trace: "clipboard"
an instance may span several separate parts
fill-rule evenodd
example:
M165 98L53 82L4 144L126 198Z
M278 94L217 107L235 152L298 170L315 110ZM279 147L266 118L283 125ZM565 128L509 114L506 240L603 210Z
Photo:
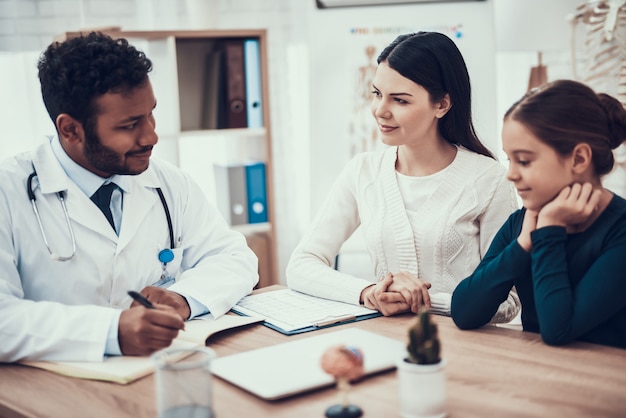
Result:
M263 318L263 325L285 335L293 335L373 318L383 315L378 311L359 306L309 295L290 289L281 289L274 291L249 295L241 299L230 311L240 315Z

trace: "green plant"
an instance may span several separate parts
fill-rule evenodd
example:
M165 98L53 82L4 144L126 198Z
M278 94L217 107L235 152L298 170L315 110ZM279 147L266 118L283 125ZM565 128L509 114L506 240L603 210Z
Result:
M410 363L421 364L435 364L440 362L440 342L438 336L438 329L436 323L431 321L431 312L426 308L422 308L415 318L412 321L408 329L408 339L407 348L408 356L405 360Z

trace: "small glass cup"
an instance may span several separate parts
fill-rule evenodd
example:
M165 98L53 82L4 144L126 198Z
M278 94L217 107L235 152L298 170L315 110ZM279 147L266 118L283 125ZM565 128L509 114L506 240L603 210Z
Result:
M212 399L212 389L210 363L215 356L215 351L205 347L196 347L192 348L171 348L158 351L151 356L155 366L155 377L158 418L213 418Z

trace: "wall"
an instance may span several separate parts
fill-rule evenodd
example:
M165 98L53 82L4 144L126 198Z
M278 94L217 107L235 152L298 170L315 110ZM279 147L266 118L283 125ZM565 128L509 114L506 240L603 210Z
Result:
M580 0L552 0L548 2L541 0L494 0L494 8L496 72L497 116L498 134L501 130L502 124L501 118L508 108L526 92L528 86L531 68L538 65L538 52L542 53L542 63L546 68L548 81L563 78L574 78L572 59L573 48L577 48L582 40L581 25L573 26L568 17L574 15ZM499 147L498 154L501 160L506 161L505 153ZM578 60L584 58L579 54Z

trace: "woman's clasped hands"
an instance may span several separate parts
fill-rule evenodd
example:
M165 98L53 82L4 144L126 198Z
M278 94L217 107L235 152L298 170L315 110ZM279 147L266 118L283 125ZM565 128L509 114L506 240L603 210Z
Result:
M378 282L364 289L361 294L361 301L364 306L368 308L380 311L383 315L388 316L404 312L411 311L417 313L422 306L430 306L430 297L428 291L432 284L423 281L408 272L399 272L394 274L388 273Z

